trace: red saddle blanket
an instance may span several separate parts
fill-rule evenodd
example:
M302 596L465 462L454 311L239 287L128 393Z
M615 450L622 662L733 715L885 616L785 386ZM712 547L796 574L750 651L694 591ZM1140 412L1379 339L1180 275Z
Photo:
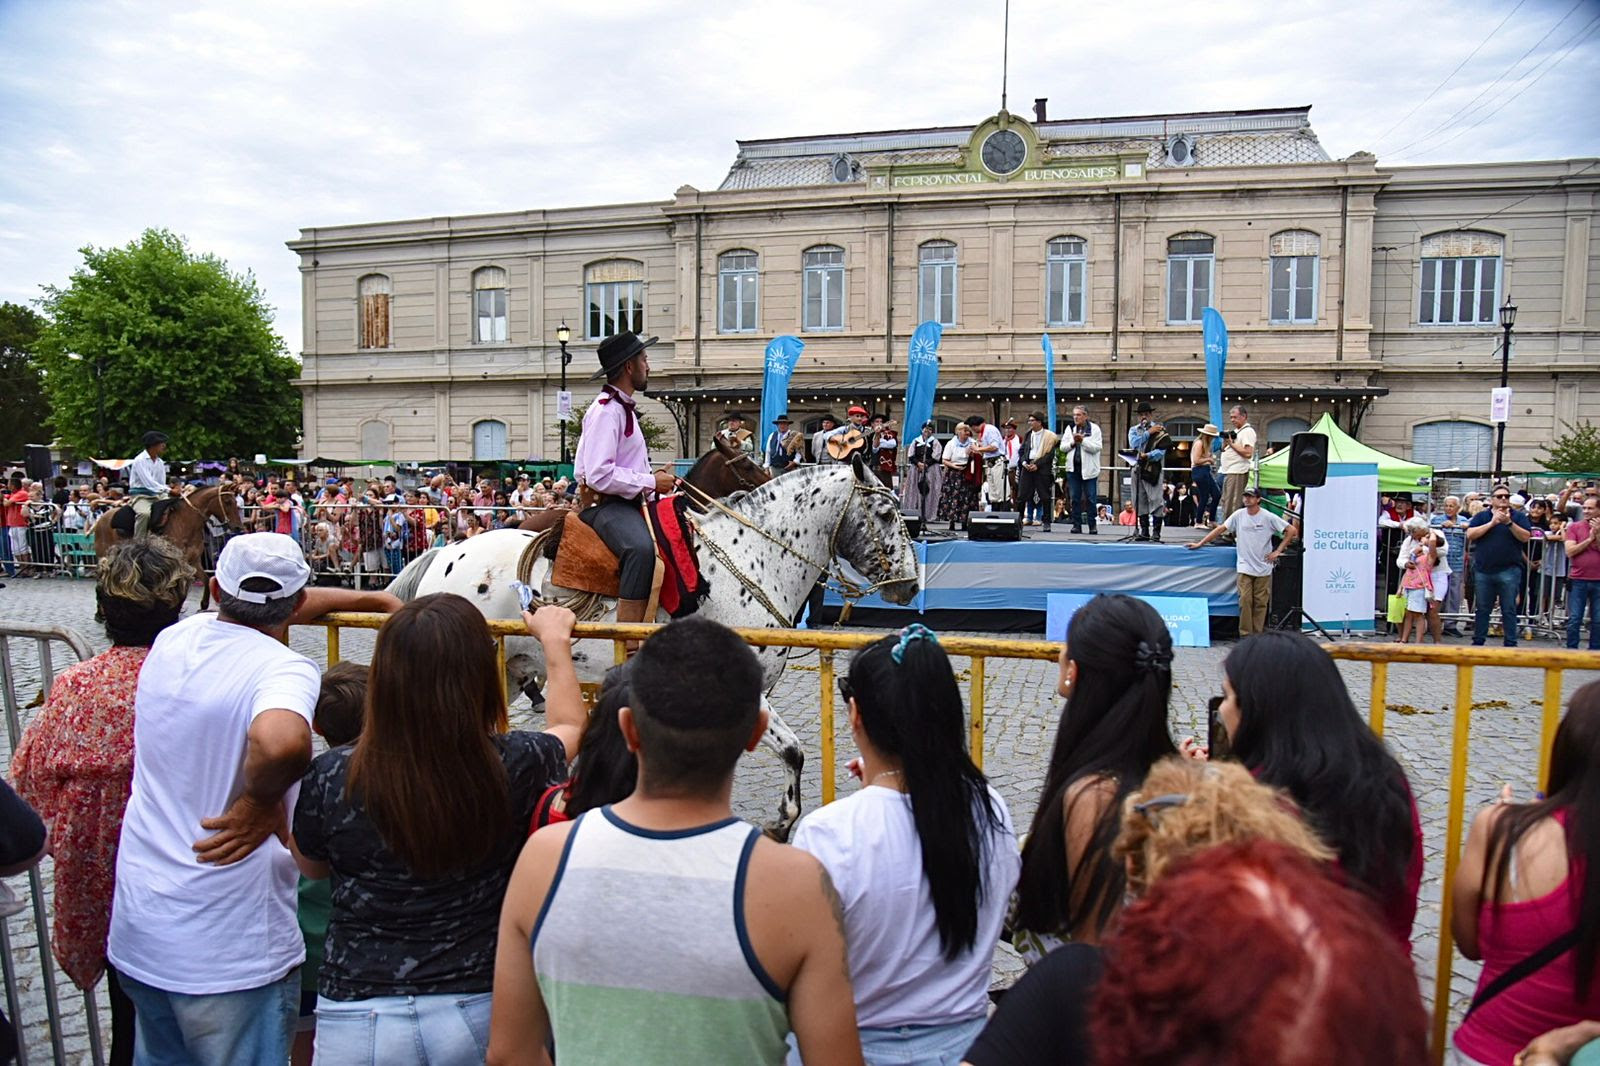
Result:
M646 508L655 534L659 554L665 569L659 595L659 605L674 619L694 612L707 591L707 585L699 571L693 545L693 530L686 516L688 498L681 493L658 498Z

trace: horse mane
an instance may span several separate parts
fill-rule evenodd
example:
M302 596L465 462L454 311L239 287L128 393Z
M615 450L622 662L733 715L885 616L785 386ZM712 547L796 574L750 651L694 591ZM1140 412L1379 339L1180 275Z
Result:
M700 457L681 480L692 480L697 475L703 472L703 470L714 457L719 457L723 454L715 447L713 447Z

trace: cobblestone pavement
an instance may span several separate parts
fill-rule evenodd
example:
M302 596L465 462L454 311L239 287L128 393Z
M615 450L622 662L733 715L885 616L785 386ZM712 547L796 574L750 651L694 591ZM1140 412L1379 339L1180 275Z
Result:
M1449 667L1391 665L1389 672L1387 738L1409 771L1422 813L1426 846L1426 869L1415 937L1416 968L1424 995L1431 1004L1439 942L1440 898L1447 810L1454 673ZM985 768L1021 828L1031 820L1059 711L1053 663L992 659L986 671ZM1467 778L1467 814L1492 799L1506 781L1525 797L1535 786L1543 677L1538 671L1482 667L1475 672L1472 737ZM69 626L78 630L98 651L107 641L92 620L92 588L86 581L12 581L0 593L0 619ZM805 653L793 663L773 693L771 702L798 734L807 752L803 799L807 810L820 804L821 780L816 653ZM30 910L8 920L22 1006L20 1027L36 1061L49 1061L49 1047L42 974ZM1221 661L1229 648L1179 649L1170 717L1175 737L1204 733L1207 701L1217 691ZM761 823L773 817L783 777L777 758L762 749L742 761L736 779L734 804L739 814ZM87 1028L81 995L58 976L69 1062L89 1062ZM37 659L31 643L15 642L12 652L22 704L38 692ZM1450 993L1453 1014L1460 1017L1476 981L1477 966L1456 957ZM1359 707L1367 709L1371 670L1363 663L1339 664ZM843 768L851 754L847 722L839 720L835 784L841 796L854 787ZM347 631L341 639L344 658L366 662L373 642L371 632ZM318 660L325 658L325 639L321 630L301 629L292 638L293 647ZM1004 944L995 959L995 983L1008 985L1022 967ZM1600 672L1568 671L1562 678L1563 699ZM512 708L516 726L540 726L524 699ZM56 667L70 661L72 655L57 644ZM9 881L19 894L27 891L25 878ZM967 661L956 661L965 691ZM48 860L42 872L48 892L50 873ZM9 765L8 743L0 754Z

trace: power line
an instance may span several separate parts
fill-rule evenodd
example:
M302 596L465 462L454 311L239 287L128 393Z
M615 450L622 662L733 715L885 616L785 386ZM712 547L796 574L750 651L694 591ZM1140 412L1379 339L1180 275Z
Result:
M1421 102L1413 107L1407 114L1376 138L1376 143L1380 144L1424 106L1472 60L1489 40L1496 36L1526 0L1519 0L1516 5L1479 43Z

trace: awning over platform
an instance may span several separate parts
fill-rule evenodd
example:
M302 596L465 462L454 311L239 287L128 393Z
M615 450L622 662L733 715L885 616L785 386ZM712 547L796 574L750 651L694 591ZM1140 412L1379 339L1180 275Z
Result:
M1057 380L1057 402L1140 400L1206 400L1208 395L1204 378L1136 381L1126 380L1074 381L1064 376ZM1386 387L1361 384L1252 381L1230 381L1225 390L1226 401L1273 400L1363 400L1388 395ZM789 396L791 404L856 399L894 399L905 394L905 381L816 379L797 376L790 383ZM983 399L1044 399L1043 378L1012 377L1008 378L949 378L940 380L936 400ZM648 391L653 399L684 403L704 402L748 405L760 402L761 384L758 378L745 381L715 381L700 385L665 385Z
M1353 463L1376 464L1378 468L1379 490L1385 492L1427 491L1431 487L1434 468L1430 465L1411 462L1385 453L1360 442L1341 429L1330 415L1324 414L1309 432L1326 434L1329 438L1329 463ZM1285 449L1259 463L1259 484L1269 488L1290 488L1288 476L1290 451Z

